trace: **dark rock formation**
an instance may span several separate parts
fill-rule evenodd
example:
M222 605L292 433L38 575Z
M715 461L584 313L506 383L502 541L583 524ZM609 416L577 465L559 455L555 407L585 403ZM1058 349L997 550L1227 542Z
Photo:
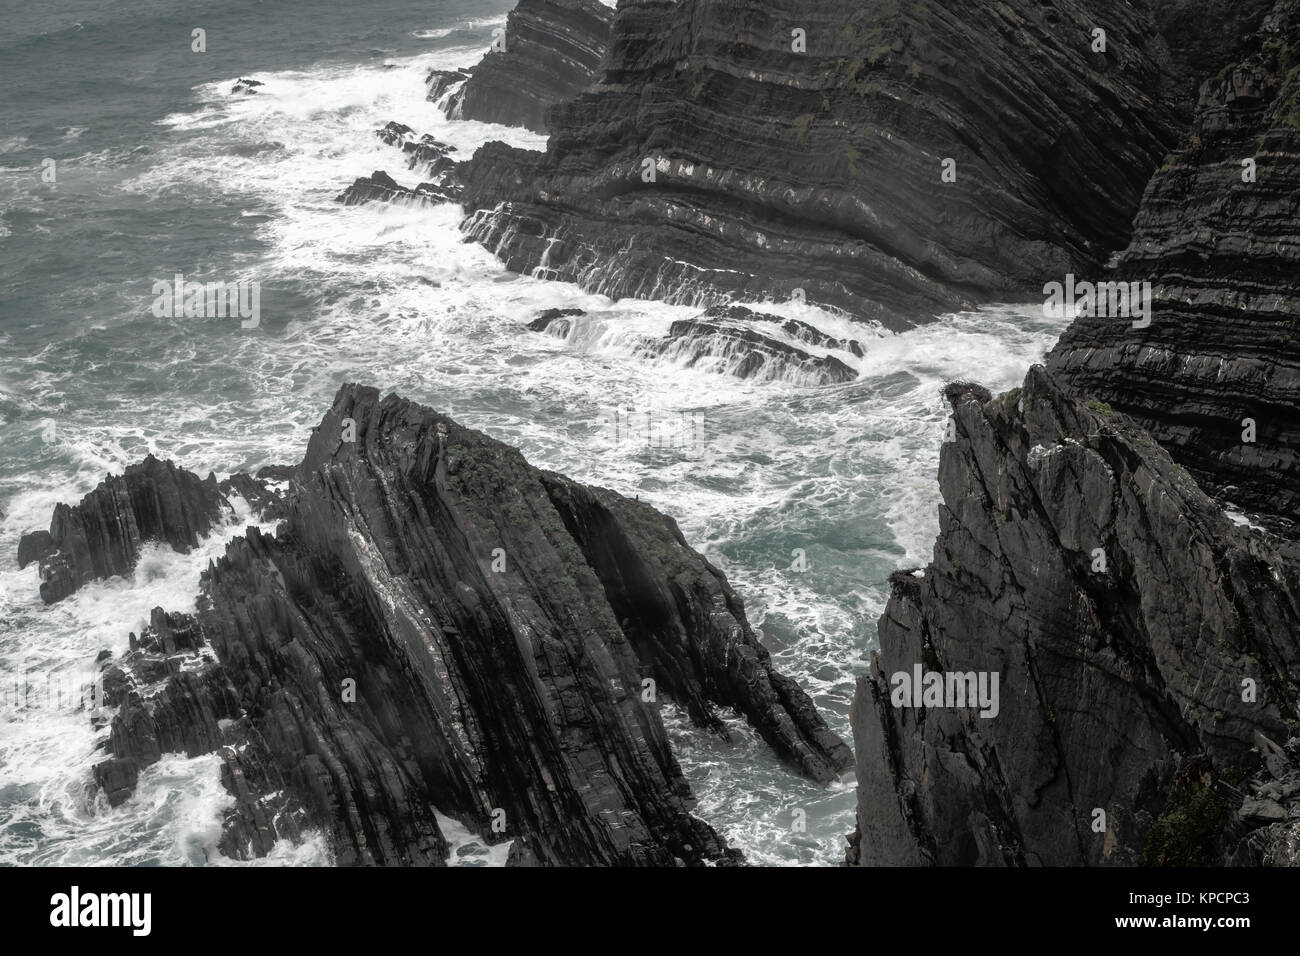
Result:
M231 94L255 95L260 87L266 85L261 81L242 77L231 87Z
M1170 47L1175 65L1183 76L1189 78L1186 84L1188 98L1194 102L1196 91L1204 77L1218 72L1225 64L1235 61L1253 43L1255 34L1263 18L1275 4L1276 0L1152 0L1155 23Z
M528 323L527 328L532 331L543 332L561 337L567 337L572 328L571 317L585 315L585 311L581 309L549 309L542 312L534 319Z
M636 347L636 355L652 359L669 359L689 367L702 366L741 378L766 381L779 380L804 385L839 384L857 379L858 373L834 355L818 356L766 333L755 326L776 325L789 337L819 348L838 349L860 357L865 353L857 340L836 339L801 321L758 313L740 306L713 307L699 317L672 322L665 336L643 338ZM527 325L528 329L567 339L575 329L574 317L586 313L575 309L545 311Z
M668 744L657 707L673 699L699 724L724 734L716 708L732 707L747 717L780 755L814 781L833 781L853 760L794 682L773 670L723 575L687 547L674 523L648 506L530 467L517 452L423 407L358 386L344 386L313 438L297 472L286 518L274 538L250 529L204 577L199 613L193 621L159 613L132 653L153 663L115 682L126 696L112 725L111 756L96 773L114 801L128 794L141 768L168 750L223 753L226 784L237 797L224 845L251 856L308 826L325 828L340 864L443 863L448 851L433 806L493 842L512 838L512 863L696 865L737 859L711 827L690 815L691 794ZM215 659L184 668L148 697L142 691L171 653L188 654L198 639Z
M1272 743L1300 734L1300 639L1300 550L1280 540L1238 528L1139 427L1097 401L1088 406L1065 393L1049 372L1035 366L1021 388L989 402L968 391L955 393L955 437L941 452L941 534L924 576L896 583L879 627L881 651L858 686L853 715L859 784L858 835L851 840L850 860L866 864L1104 864L1299 861L1300 823L1278 815L1279 797L1300 809L1295 760L1268 756ZM915 666L931 672L999 675L997 706L988 718L968 707L897 707L894 674L912 675Z
M1141 330L1121 318L1078 318L1064 335L1048 361L1077 394L1096 397L1134 417L1204 484L1245 508L1294 522L1300 519L1300 72L1300 3L1280 2L1256 37L1254 54L1203 83L1193 132L1153 179L1136 222L1132 243L1121 258L1115 278L1153 284L1151 325ZM1253 182L1245 182L1245 159L1255 163Z
M448 155L456 150L453 146L439 141L429 134L417 137L412 128L403 124L391 121L376 134L386 144L399 148L408 155L407 169L420 169L423 175L429 177L433 185L443 185L444 176L455 168L456 163Z
M1126 242L1143 187L1177 137L1179 86L1145 4L1117 5L1099 0L1013 0L1003 3L878 0L855 7L833 0L774 5L766 0L631 0L620 5L601 82L554 111L545 155L488 143L468 165L465 231L498 253L510 269L528 273L546 259L551 275L615 297L638 296L705 304L727 297L789 299L801 288L810 302L833 305L894 328L981 302L1036 297L1044 276L1096 268ZM1106 52L1093 52L1093 29L1106 30ZM956 181L943 180L945 158L955 160ZM805 31L806 50L795 50L795 29Z
M711 306L705 313L705 317L751 323L765 322L778 324L785 333L794 339L819 348L836 349L849 352L857 357L862 357L865 353L859 341L852 339L837 339L825 334L811 325L796 319L788 319L764 313L760 313L741 306Z
M521 0L507 18L504 50L489 52L470 72L470 77L447 100L445 106L448 116L523 127L539 132L548 131L548 112L554 104L571 99L594 82L609 42L614 11L597 0ZM446 74L430 78L429 99L437 99L456 79Z
M467 80L470 74L468 70L440 70L434 69L426 76L427 100L436 103L452 90Z
M359 178L334 199L346 205L359 205L371 202L379 202L420 205L430 205L457 201L457 192L454 186L443 186L429 182L422 182L413 189L402 186L384 171L375 171L371 176Z
M46 604L57 602L92 580L132 573L144 543L161 540L182 553L197 546L199 537L221 522L228 506L213 475L204 480L150 455L143 462L128 467L121 476L109 476L76 506L61 504L55 508L49 531L29 533L20 540L18 552L19 568L38 560L42 583L39 591Z

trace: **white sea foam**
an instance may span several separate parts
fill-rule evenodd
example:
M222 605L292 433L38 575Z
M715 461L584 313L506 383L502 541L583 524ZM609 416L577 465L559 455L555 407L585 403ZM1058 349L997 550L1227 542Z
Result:
M505 14L494 17L465 19L450 27L436 28L413 32L411 35L417 38L428 39L437 39L444 38L458 32L473 30L478 30L503 24L507 21Z

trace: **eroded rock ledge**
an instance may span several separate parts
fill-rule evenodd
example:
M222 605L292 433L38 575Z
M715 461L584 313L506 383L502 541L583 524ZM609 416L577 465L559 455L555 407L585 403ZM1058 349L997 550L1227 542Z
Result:
M795 682L775 671L723 575L687 546L672 520L641 503L532 468L512 449L412 402L349 384L315 431L288 496L285 519L273 537L250 528L204 576L197 616L155 614L150 627L110 672L115 703L110 756L95 773L113 803L128 798L141 770L168 752L220 753L236 805L227 815L226 851L254 856L311 826L325 828L340 864L442 864L449 849L433 809L456 819L491 843L509 838L513 863L668 865L738 860L712 827L691 815L691 793L665 736L659 708L666 699L681 705L697 724L725 734L716 710L734 706L798 772L826 784L851 766L852 757Z

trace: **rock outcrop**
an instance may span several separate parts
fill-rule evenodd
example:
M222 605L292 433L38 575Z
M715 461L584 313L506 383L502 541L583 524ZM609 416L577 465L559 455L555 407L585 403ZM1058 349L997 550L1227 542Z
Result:
M437 103L469 78L470 72L462 69L454 70L441 70L435 69L430 71L425 80L426 92L426 98L431 102Z
M93 580L132 573L144 544L153 541L165 542L178 552L186 552L198 545L198 538L223 521L229 506L212 474L205 480L150 455L143 462L128 467L121 476L109 476L76 506L60 504L55 509L48 532L34 532L24 536L19 542L18 563L20 568L39 561L41 598L48 604L57 602Z
M691 814L691 794L667 740L658 707L673 700L700 726L725 734L717 709L731 707L748 718L778 754L808 778L827 784L850 766L853 758L793 681L775 671L723 575L687 546L673 522L649 506L530 467L516 451L421 406L359 386L344 386L316 432L295 477L284 520L273 537L250 528L205 575L195 618L157 613L112 679L121 708L112 722L111 755L95 772L111 800L125 799L143 767L169 751L222 753L226 785L236 797L224 845L240 855L256 855L309 826L326 830L339 864L442 864L448 849L434 807L492 843L510 839L512 863L665 865L737 862L715 830Z
M553 105L571 99L591 84L597 75L611 37L614 9L596 0L521 0L508 15L504 35L504 49L494 49L469 71L469 78L457 87L455 74L441 73L429 77L429 98L436 101L454 87L443 107L451 118L479 120L543 132L549 131L548 114Z
M801 346L840 351L859 358L865 354L858 340L833 338L805 322L757 312L740 306L712 307L699 316L672 322L666 334L641 336L634 347L635 355L651 361L664 360L757 381L780 381L809 387L854 381L859 374L843 359L832 354L818 355ZM528 324L528 329L565 339L576 336L586 338L587 334L579 332L582 310L554 309L544 312Z
M1151 282L1154 306L1149 327L1138 329L1120 317L1081 317L1068 328L1048 363L1078 394L1095 397L1134 417L1204 484L1247 510L1272 516L1279 528L1300 522L1300 14L1300 3L1278 3L1256 36L1253 54L1203 83L1193 131L1151 182L1136 222L1132 243L1121 257L1113 279Z
M412 188L402 186L383 170L373 172L370 177L359 177L334 199L345 205L360 205L373 202L413 205L430 205L457 201L457 192L454 186L446 186L431 182L423 182Z
M954 394L955 437L942 449L940 532L933 559L920 577L899 575L879 625L880 651L858 686L852 715L859 781L858 832L851 839L849 861L863 864L1020 865L1265 862L1300 864L1300 783L1300 686L1300 550L1292 543L1236 526L1139 426L1100 403L1075 399L1042 367L1034 367L1021 388L994 399L960 390ZM917 701L899 689L912 686L914 670L995 682L991 709L954 697Z
M546 264L547 274L617 298L629 295L708 305L731 298L805 298L898 328L981 302L1035 297L1046 276L1096 268L1126 243L1142 190L1181 129L1178 78L1145 3L1118 5L1093 0L1011 0L991 8L986 3L877 0L854 8L836 0L774 5L766 0L630 0L620 4L600 82L552 111L551 135L545 155L489 142L466 166L466 232L521 273ZM1104 52L1093 31L1105 30Z
M377 136L388 145L395 146L408 155L407 168L413 170L418 169L435 185L442 185L444 180L454 169L456 162L449 156L456 148L438 140L428 133L418 137L410 126L393 121L377 132Z

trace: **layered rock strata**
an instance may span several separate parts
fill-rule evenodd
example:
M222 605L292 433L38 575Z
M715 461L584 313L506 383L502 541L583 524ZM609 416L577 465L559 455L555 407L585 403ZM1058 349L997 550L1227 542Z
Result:
M554 109L545 154L489 143L466 165L466 234L499 255L509 268L572 281L615 297L638 296L707 304L731 298L799 298L899 327L988 300L1021 300L1041 287L1044 276L1096 268L1125 243L1145 183L1176 139L1180 124L1177 78L1147 7L1080 0L939 3L880 0L851 10L833 0L785 6L758 0L632 0L619 6L604 70L596 86ZM1105 31L1104 50L1093 31Z
M672 520L640 503L530 467L517 452L421 406L365 388L345 385L310 441L274 537L250 528L204 576L197 616L158 613L111 681L121 705L112 722L111 755L95 772L112 802L128 798L141 771L165 752L220 753L235 806L228 815L225 847L253 856L307 826L325 829L340 864L442 864L449 848L434 808L491 842L510 840L514 863L661 865L735 862L738 856L711 827L691 814L692 796L665 735L659 707L671 700L703 728L725 735L718 709L735 708L796 771L824 785L852 765L852 756L794 681L775 671L723 575L688 547Z
M502 48L497 46L469 71L469 78L461 83L452 71L429 76L429 99L437 101L450 90L443 107L451 118L484 121L548 132L550 107L576 96L597 78L610 39L614 10L597 0L521 0L507 17Z
M1149 327L1103 315L1078 318L1061 338L1048 363L1080 395L1097 397L1136 419L1204 484L1248 511L1271 516L1275 527L1293 529L1300 518L1300 17L1300 3L1278 3L1257 34L1252 55L1203 83L1193 131L1153 178L1136 221L1133 239L1110 279L1150 284L1153 301Z

